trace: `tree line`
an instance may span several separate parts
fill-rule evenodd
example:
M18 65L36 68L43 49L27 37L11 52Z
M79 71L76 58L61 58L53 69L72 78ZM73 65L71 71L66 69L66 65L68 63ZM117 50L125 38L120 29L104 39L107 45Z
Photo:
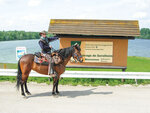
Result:
M0 31L0 41L16 40L20 40L33 39L39 39L40 38L39 33L40 32L32 32L18 31ZM135 38L144 39L150 39L150 29L148 28L142 28L140 31L141 35L138 37ZM48 36L52 36L52 34L48 34Z
M32 32L18 31L0 31L0 41L4 41L15 40L19 40L34 39L39 39L40 37L39 32ZM53 36L50 34L48 34L48 36Z
M142 28L140 31L140 36L135 38L146 39L150 39L150 29L148 28Z

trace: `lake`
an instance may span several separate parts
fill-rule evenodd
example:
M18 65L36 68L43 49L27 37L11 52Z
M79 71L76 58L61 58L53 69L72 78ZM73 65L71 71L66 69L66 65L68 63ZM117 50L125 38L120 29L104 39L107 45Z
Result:
M35 40L25 40L9 41L0 41L0 63L17 63L16 58L16 47L21 47L19 46L23 47L22 46L26 47L28 55L30 53L32 54L36 52L41 51L40 46L39 48L38 42L39 40L37 39ZM150 40L142 39L136 39L134 40L129 40L128 47L128 56L135 56L146 57L150 57ZM54 41L50 43L53 47L55 49L59 49L59 41L57 40L58 41Z

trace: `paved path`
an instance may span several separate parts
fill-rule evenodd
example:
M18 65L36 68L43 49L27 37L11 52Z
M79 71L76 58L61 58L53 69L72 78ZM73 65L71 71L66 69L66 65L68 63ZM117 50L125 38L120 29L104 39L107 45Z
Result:
M137 86L139 87L127 85L111 87L109 86L90 87L78 86L64 86L60 85L59 88L60 92L60 96L52 96L51 93L52 86L50 85L33 83L29 83L28 86L29 90L32 94L32 96L28 96L28 97L29 98L25 99L20 95L20 92L16 91L15 84L16 83L4 82L0 82L0 113L150 113L150 85L146 86Z

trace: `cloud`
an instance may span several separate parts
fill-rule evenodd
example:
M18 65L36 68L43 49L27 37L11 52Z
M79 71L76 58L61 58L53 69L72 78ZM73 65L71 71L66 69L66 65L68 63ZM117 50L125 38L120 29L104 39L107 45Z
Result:
M149 7L150 1L150 0L141 0L143 1L139 0L136 0L135 5L138 9L145 9Z
M8 20L7 23L8 26L12 26L14 23L14 21L12 20Z
M68 3L73 1L71 0L63 0Z
M133 19L139 20L141 28L142 27L150 27L150 17L149 13L150 7L149 8L150 0L105 0L107 1L95 0L92 1L88 0L26 0L28 1L22 0L0 0L0 14L1 12L0 21L0 26L1 24L0 30L15 30L38 31L45 29L45 31L48 27L51 18L56 19L54 18L61 19L112 19L134 20ZM45 8L39 8L40 5L44 7Z
M0 5L11 5L9 4L13 5L11 4L16 4L16 1L18 4L21 0L17 2L17 0L12 1L14 0L0 0Z
M4 3L4 0L0 0L0 5Z
M146 17L147 15L147 13L145 12L136 12L133 16L133 18L141 19Z
M32 7L37 6L39 6L41 2L41 0L29 0L28 5L28 6Z
M121 0L122 4L127 5L132 5L132 6L140 9L144 9L148 7L150 2L149 0Z
M44 21L50 18L49 17L47 14L32 14L32 13L28 15L22 17L22 20L25 21L32 22L30 21L37 22Z

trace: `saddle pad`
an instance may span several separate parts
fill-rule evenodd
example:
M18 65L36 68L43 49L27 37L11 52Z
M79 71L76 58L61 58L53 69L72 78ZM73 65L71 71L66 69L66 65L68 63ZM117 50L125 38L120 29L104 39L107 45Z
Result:
M39 58L36 56L34 56L34 62L41 65L48 65L48 62L47 62L41 58Z

